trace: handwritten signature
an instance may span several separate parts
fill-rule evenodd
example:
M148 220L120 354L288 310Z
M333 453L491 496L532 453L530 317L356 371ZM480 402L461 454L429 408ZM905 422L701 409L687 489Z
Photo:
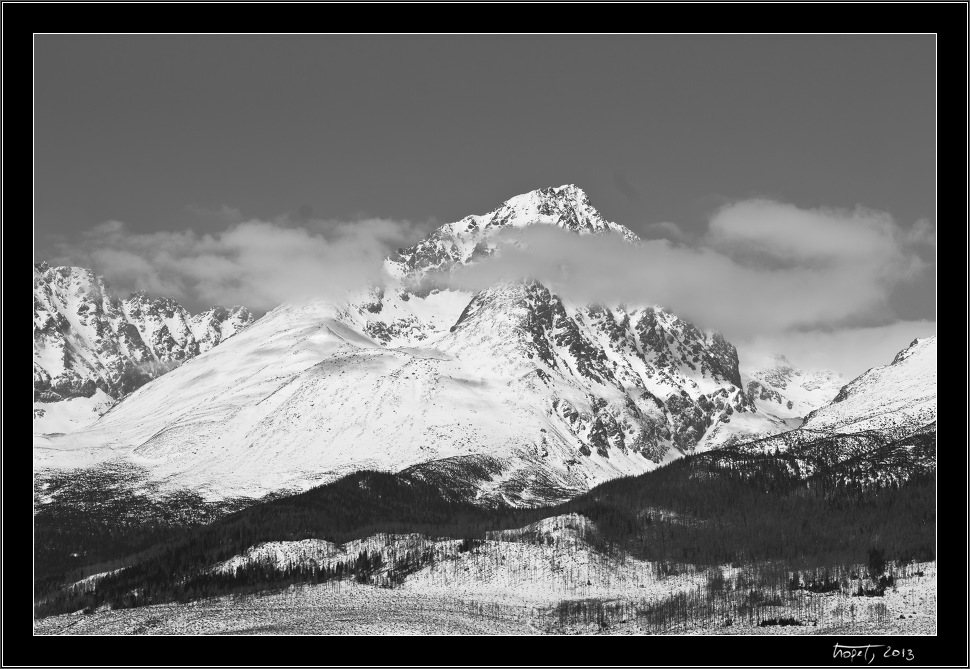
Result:
M889 645L879 645L851 646L839 644L834 644L833 658L840 659L846 659L851 662L858 658L867 664L872 664L875 658L880 655L884 658L899 658L908 661L913 661L915 657L912 649L904 648L894 648Z

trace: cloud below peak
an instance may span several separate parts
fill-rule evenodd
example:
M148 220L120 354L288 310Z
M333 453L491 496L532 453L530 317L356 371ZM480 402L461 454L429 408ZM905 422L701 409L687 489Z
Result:
M415 241L424 231L424 227L405 221L372 218L354 221L310 220L295 226L288 221L247 220L229 225L226 229L214 234L199 234L191 230L139 233L130 231L121 221L106 221L83 233L78 241L58 243L53 263L91 267L123 292L133 290L174 297L198 308L214 304L243 304L257 311L268 310L283 302L317 298L341 299L348 291L381 278L381 262L395 247Z
M895 321L888 298L898 284L919 278L932 265L921 256L936 243L932 228L924 221L905 231L889 214L860 207L852 210L799 208L792 205L761 199L738 202L716 210L705 232L691 237L674 223L655 223L647 229L663 239L649 239L634 247L613 236L578 236L550 226L532 226L505 231L497 240L497 252L491 262L470 267L443 279L472 290L481 289L498 280L528 276L547 284L551 290L575 302L659 304L704 327L715 327L736 338L792 330L856 327Z
M757 198L725 205L714 212L705 231L691 235L670 221L646 227L662 238L631 245L611 235L576 235L548 225L513 227L490 239L498 250L491 259L436 277L456 288L477 291L503 280L533 277L573 303L660 305L702 327L716 328L737 339L790 332L821 331L888 324L897 320L889 298L899 285L932 276L936 228L926 220L904 229L887 213L866 209L808 209ZM194 309L217 304L243 304L257 311L270 309L282 302L318 298L342 300L348 292L382 279L382 260L396 248L414 243L431 231L432 224L374 218L349 221L309 218L305 209L297 218L283 216L273 221L251 219L232 222L219 232L203 234L190 230L135 233L118 221L106 221L73 240L59 244L51 262L87 266L106 276L120 291L145 290L151 294L176 297Z

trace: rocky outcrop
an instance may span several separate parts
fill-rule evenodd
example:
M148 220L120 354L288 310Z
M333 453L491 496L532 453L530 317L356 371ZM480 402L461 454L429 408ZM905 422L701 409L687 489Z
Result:
M74 397L91 397L99 387L111 397L120 398L185 361L211 348L250 324L255 319L245 307L214 307L193 317L176 301L169 298L152 299L143 293L134 293L123 300L114 295L104 278L87 269L76 267L52 267L45 263L34 265L34 393L36 401L51 402Z

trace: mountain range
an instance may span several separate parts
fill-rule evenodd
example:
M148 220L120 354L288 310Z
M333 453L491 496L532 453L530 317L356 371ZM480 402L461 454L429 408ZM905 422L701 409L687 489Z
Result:
M740 360L737 349L718 332L702 330L658 305L573 304L535 280L502 281L477 292L459 290L432 279L501 254L497 239L504 229L549 224L579 235L614 235L631 244L640 243L634 232L599 215L581 189L570 185L533 191L510 199L494 211L444 225L415 245L397 250L384 262L386 280L339 301L282 304L255 322L245 308L213 309L193 318L173 301L136 295L122 301L112 297L102 279L77 268L35 267L35 399L42 403L77 396L123 398L94 423L80 426L67 438L38 431L35 402L35 468L67 469L120 461L144 468L163 489L192 489L210 500L304 490L362 469L408 473L480 503L527 506L567 499L609 479L646 472L681 455L765 439L799 430L857 431L890 427L915 430L935 421L935 337L917 342L886 368L878 368L849 383L837 373L796 369L781 355Z
M34 265L34 342L33 375L35 431L57 432L79 427L90 422L119 399L153 379L215 346L253 322L253 315L244 307L213 307L192 317L176 300L169 298L150 299L144 292L132 293L127 299L118 299L104 278L87 269L75 267L52 267L43 262Z

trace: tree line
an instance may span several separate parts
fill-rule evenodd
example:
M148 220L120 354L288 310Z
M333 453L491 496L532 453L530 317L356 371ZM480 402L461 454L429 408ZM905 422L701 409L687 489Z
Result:
M263 542L323 539L339 544L381 533L464 539L469 550L490 531L518 528L548 517L577 512L593 520L597 531L586 538L605 554L625 554L665 564L717 565L781 561L795 569L866 562L875 549L887 560L906 561L935 559L936 492L933 472L875 478L857 463L821 463L807 478L785 457L722 450L687 456L646 474L609 481L566 503L529 509L502 507L486 508L444 495L440 488L408 475L361 471L303 493L259 502L201 524L197 517L189 523L109 523L115 505L92 522L71 505L52 506L34 517L41 566L35 586L38 616L78 610L80 602L116 605L137 605L212 596L219 593L281 587L294 582L319 582L338 577L327 570L256 565L230 575L209 574L212 567ZM87 569L126 567L80 593L65 587L80 571L63 554L65 545L100 547L85 564ZM397 580L425 565L430 555L390 570ZM341 567L339 578L357 578L368 570L357 564Z

